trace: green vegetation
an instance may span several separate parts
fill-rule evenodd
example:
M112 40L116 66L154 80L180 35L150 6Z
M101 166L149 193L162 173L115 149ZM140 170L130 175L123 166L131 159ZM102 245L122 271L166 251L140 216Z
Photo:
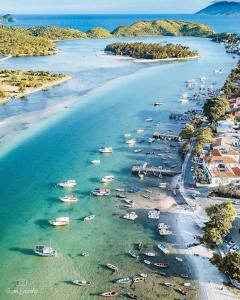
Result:
M90 38L108 38L112 37L112 34L107 30L103 28L99 27L91 29L87 32L87 36Z
M50 26L40 26L38 27L32 27L27 29L27 32L31 35L35 36L36 37L42 37L47 38L51 40L66 40L70 39L87 38L87 34L78 30L65 28Z
M190 124L186 124L184 128L182 130L179 135L181 139L186 140L190 140L193 136L194 138L195 130L194 126Z
M210 246L212 246L219 245L223 243L223 239L230 231L232 227L232 223L234 220L236 216L236 212L231 202L227 202L225 203L217 204L209 207L205 210L209 218L209 221L205 223L203 239L204 242Z
M53 83L65 78L68 78L63 74L53 74L49 72L43 71L31 71L17 70L19 71L11 70L0 70L0 102L4 102L10 98L14 98L19 96L19 94L26 93L32 89L54 84Z
M204 128L199 129L199 130L196 134L196 143L194 148L193 151L197 155L201 153L203 149L203 145L207 143L212 143L213 139L213 134L211 129L206 127Z
M240 95L240 62L239 60L237 67L233 69L225 82L223 89L225 95L230 98L231 97L239 97Z
M230 253L226 254L222 259L219 255L215 254L213 256L211 259L211 262L218 267L220 271L234 280L240 281L240 253L238 252L232 252L234 253Z
M211 196L215 196L229 198L240 198L240 189L239 191L238 187L233 184L228 184L228 185L211 188L209 191L209 195Z
M108 51L116 55L128 56L139 59L158 59L179 58L183 58L192 57L198 55L198 51L190 50L189 47L183 46L179 44L176 45L170 44L163 45L159 44L148 44L141 42L136 42L134 43L114 43L106 46L105 51Z
M112 32L113 35L119 37L126 37L147 36L157 36L161 35L170 36L196 36L207 37L211 36L214 32L211 28L203 24L179 21L163 20L158 20L154 21L140 21L133 24L129 26L121 26L116 29Z
M210 121L211 122L215 122L221 119L225 116L226 112L229 108L229 103L227 97L224 95L222 95L215 98L211 98L206 101L203 108L204 114Z

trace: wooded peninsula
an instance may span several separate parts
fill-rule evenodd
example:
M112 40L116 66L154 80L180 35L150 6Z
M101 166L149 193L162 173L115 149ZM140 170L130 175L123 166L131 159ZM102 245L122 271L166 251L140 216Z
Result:
M148 44L141 42L137 42L133 43L114 43L106 46L105 51L111 53L115 55L126 56L138 59L180 59L194 57L198 57L198 51L192 50L191 51L189 47L178 44L174 45L175 44L168 44L164 45L155 43Z

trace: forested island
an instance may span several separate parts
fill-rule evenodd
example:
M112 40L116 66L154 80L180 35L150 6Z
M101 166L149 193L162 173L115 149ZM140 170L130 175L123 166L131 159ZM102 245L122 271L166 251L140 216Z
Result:
M154 36L160 36L164 35L169 36L186 36L209 37L213 35L214 31L209 27L204 24L179 21L160 20L158 21L140 21L128 26L120 26L111 32L101 27L94 28L85 33L78 30L51 26L45 26L26 28L11 27L5 26L0 26L0 54L7 56L38 56L51 55L59 52L54 41L72 39L93 38L129 37Z
M162 60L169 59L185 59L198 56L198 51L189 49L191 48L179 44L173 45L175 44L168 44L164 45L155 43L149 44L141 42L136 42L134 43L114 43L106 46L105 51L111 53L115 55L126 56L131 57L137 59L150 59L155 60L164 59Z
M216 2L197 12L197 14L210 15L240 15L240 3L235 1L219 1L221 2Z
M25 95L38 90L38 89L42 89L59 84L71 78L71 77L67 76L63 74L55 74L45 71L36 71L14 70L0 70L0 103L3 103L11 99L21 97Z

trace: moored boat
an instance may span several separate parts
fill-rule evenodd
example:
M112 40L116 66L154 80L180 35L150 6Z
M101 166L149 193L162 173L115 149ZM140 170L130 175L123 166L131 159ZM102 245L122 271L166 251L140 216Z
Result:
M180 262L183 262L183 259L178 257L175 258L175 259Z
M76 180L71 180L73 179L62 182L58 183L58 186L64 188L72 188L76 186L77 185Z
M156 262L155 264L154 262L154 266L161 268L168 268L169 266L169 264L167 263Z
M187 295L187 291L183 289L179 288L175 291L177 291L183 295Z
M87 252L83 252L79 254L84 257L88 257L90 254Z
M122 218L133 221L137 219L138 217L138 215L134 212L130 212L132 213L128 213L122 216L124 217Z
M125 134L124 135L125 138L130 138L131 136L131 134L129 133L127 133Z
M82 280L73 280L73 282L72 280L73 284L80 286L90 286L91 284L91 282L90 281Z
M149 276L145 273L140 273L139 276L145 278L147 278Z
M169 252L168 245L165 243L161 243L156 246L165 254L169 254Z
M125 277L127 278L121 278L116 280L116 283L125 283L123 284L127 283L131 283L132 281L133 280L129 277Z
M145 281L145 278L141 277L135 277L137 278L133 278L133 283L141 283Z
M98 159L94 160L89 161L93 164L100 164L102 162Z
M102 153L112 153L113 151L112 147L101 147L100 149L99 147L99 152Z
M148 265L152 264L151 263L150 261L146 260L143 261L143 262Z
M128 197L124 194L116 194L116 196L114 197L124 199Z
M157 255L153 252L144 252L144 255L149 257L153 257Z
M124 199L125 202L131 206L134 206L135 204L133 200L128 199Z
M128 252L131 257L138 259L139 257L140 256L131 251Z
M116 272L119 270L118 267L112 264L109 263L107 264L106 265L107 268Z
M111 191L109 189L105 189L97 188L92 191L92 195L97 196L107 196L111 195Z
M60 197L60 200L63 202L73 203L78 201L78 198L74 195L66 195L62 197Z
M106 175L108 176L104 176L101 180L101 182L105 183L109 183L113 181L115 178L113 175Z
M132 299L137 299L137 295L133 293L127 293L128 297Z
M105 292L100 294L101 296L106 297L115 297L119 296L119 292L115 291L108 291L110 292Z
M173 287L174 285L172 283L166 282L163 284L168 287Z
M129 145L134 145L136 142L136 140L132 139L128 140L125 142L125 143Z
M53 220L50 220L49 223L50 224L54 226L64 226L69 224L70 222L70 221L69 217L60 217Z
M135 153L139 153L143 151L142 149L136 149L132 151Z
M95 219L95 215L91 215L84 217L84 221L91 221Z
M57 255L56 249L55 251L51 246L43 245L37 245L34 250L35 254L40 255L38 256L49 257L53 257Z

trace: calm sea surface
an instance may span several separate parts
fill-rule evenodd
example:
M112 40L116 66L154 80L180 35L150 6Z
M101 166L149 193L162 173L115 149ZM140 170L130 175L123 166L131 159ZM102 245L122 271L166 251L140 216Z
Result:
M124 143L123 134L130 131L136 138L136 128L145 128L145 137L149 137L156 128L157 121L160 131L172 130L177 133L180 129L179 125L170 122L168 116L171 111L182 111L197 105L193 102L184 106L176 102L185 90L184 80L206 76L209 85L215 80L219 88L236 61L224 51L224 47L206 39L194 38L174 38L157 37L135 39L150 42L170 41L185 44L200 51L200 59L180 63L142 64L105 57L99 54L110 41L106 40L93 40L69 41L58 43L61 51L57 56L47 57L14 58L1 63L3 68L45 69L64 72L73 76L73 80L51 90L30 95L25 102L14 101L0 108L0 117L4 123L10 116L20 119L23 114L36 112L43 113L48 106L63 101L75 99L79 104L60 113L61 117L52 124L46 116L46 128L34 136L30 134L35 122L31 121L23 131L29 132L29 137L17 145L0 160L0 225L1 231L0 246L0 299L99 299L96 293L117 287L111 280L121 277L148 272L148 268L128 257L126 253L133 248L133 244L143 240L149 247L156 246L160 240L156 232L156 222L146 222L146 216L141 216L137 222L131 224L120 218L125 211L114 197L101 199L90 196L90 192L93 188L101 186L100 180L103 175L114 174L117 180L110 188L123 187L144 186L146 182L140 183L138 178L131 177L131 166L139 160L151 160L141 155L137 156ZM19 16L17 25L25 26L36 25L60 25L84 30L100 25L111 29L120 24L128 24L135 20L130 16L94 16L26 17ZM55 187L55 183L70 178L77 179L78 185L74 191L79 197L78 203L71 205L62 204L57 198L65 193ZM157 283L157 293L153 286L146 285L146 290L138 290L143 299L172 299L179 296L176 294L169 296L168 291ZM58 257L54 259L45 259L33 255L33 249L36 244L50 242L58 252ZM48 225L48 220L63 215L70 215L71 225L66 228L53 228ZM78 278L90 280L95 284L89 289L82 289L71 285L69 281ZM217 17L216 23L207 19L216 30L222 31L225 24L227 30L236 31L240 29L229 23L224 23ZM121 267L119 274L115 276L101 266L109 261ZM114 147L113 155L100 156L97 150L103 144ZM95 213L96 219L91 223L82 222L84 216ZM157 110L153 110L152 102L161 98L164 104ZM181 19L202 21L200 16L182 16ZM101 164L97 166L90 165L88 161L101 157ZM155 121L150 125L143 120L150 115ZM215 74L214 69L224 68L225 72L221 75ZM156 146L162 154L166 145L160 143ZM86 251L90 253L89 257L82 257L78 254ZM143 144L145 151L149 150L149 146ZM21 128L15 128L21 136ZM173 158L178 158L177 153L173 153ZM0 132L0 136L4 136L6 132ZM134 39L121 39L128 42Z

